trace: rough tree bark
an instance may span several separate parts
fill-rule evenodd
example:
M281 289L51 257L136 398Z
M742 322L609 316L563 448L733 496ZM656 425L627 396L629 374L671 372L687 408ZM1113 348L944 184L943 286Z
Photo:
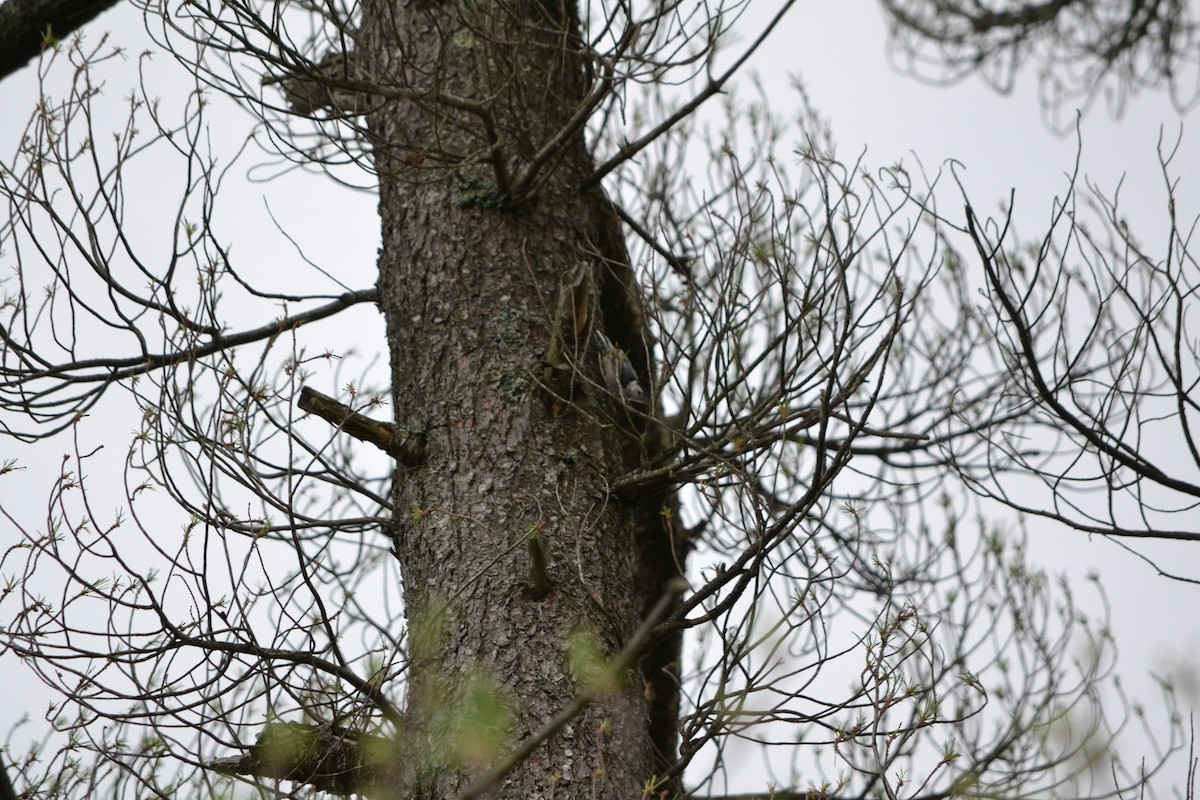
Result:
M580 191L593 166L579 126L536 180L523 187L504 184L534 162L535 153L563 129L589 88L580 54L563 43L577 40L573 10L518 1L481 6L454 5L378 0L365 4L357 63L373 86L429 87L417 102L384 102L369 116L383 230L379 263L381 307L386 320L397 424L424 438L425 458L418 466L400 468L396 488L395 553L402 566L410 626L436 634L410 643L408 716L413 729L403 751L418 754L397 779L405 796L449 797L468 786L478 768L435 755L450 742L443 710L458 703L480 673L508 699L514 715L513 740L526 739L588 687L570 643L594 642L602 658L612 658L629 639L676 570L666 544L662 497L616 499L606 490L609 482L647 456L644 428L622 413L612 397L594 389L555 399L542 382L560 292L572 271L590 273L573 360L579 365L596 364L593 330L601 330L629 351L644 381L649 366L644 326L613 208L600 193ZM503 779L499 796L636 797L673 749L676 688L663 669L672 659L670 643L645 662L651 685L633 673ZM544 553L549 591L530 591L531 577ZM529 537L537 536L539 558L530 557Z
M20 69L37 56L52 38L62 39L116 4L119 0L5 0L0 6L0 79Z

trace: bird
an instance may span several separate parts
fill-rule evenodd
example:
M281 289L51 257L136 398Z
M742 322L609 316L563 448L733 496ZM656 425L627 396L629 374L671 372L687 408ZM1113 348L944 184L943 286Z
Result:
M597 330L595 334L598 345L601 374L609 391L626 405L640 409L644 408L646 401L646 393L627 354L617 346L603 333Z

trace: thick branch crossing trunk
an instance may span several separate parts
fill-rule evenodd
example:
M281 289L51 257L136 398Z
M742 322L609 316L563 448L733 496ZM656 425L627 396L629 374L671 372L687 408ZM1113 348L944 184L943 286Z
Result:
M109 8L117 4L117 0L4 0L0 5L0 79L15 72L37 57L42 50L58 41L64 41L81 27Z

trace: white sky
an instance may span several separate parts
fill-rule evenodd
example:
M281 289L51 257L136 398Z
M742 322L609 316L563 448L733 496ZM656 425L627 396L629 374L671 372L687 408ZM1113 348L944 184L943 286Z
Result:
M802 0L753 64L768 86L778 85L785 102L794 96L786 89L788 73L800 74L816 109L831 121L840 157L852 160L866 147L868 162L879 167L916 155L933 171L948 157L964 163L966 183L976 207L992 212L1015 186L1018 215L1031 220L1044 219L1075 160L1075 137L1057 137L1047 131L1040 116L1034 74L1027 70L1012 96L998 96L976 79L952 88L926 86L894 72L887 63L883 19L874 0ZM1192 668L1192 696L1183 698L1185 710L1200 706L1193 655L1200 651L1200 589L1156 577L1145 564L1108 543L1044 524L1033 526L1030 547L1037 561L1054 570L1066 569L1077 580L1091 569L1098 569L1113 605L1112 629L1121 654L1119 667L1132 694L1144 694L1152 710L1158 693L1142 676L1185 665ZM1152 244L1165 202L1155 149L1161 130L1173 140L1180 118L1165 97L1148 95L1130 101L1121 120L1113 120L1101 103L1090 111L1083 124L1083 171L1102 187L1114 187L1123 176L1125 209L1145 208L1145 223L1131 213L1133 226ZM368 231L356 244L359 256L347 258L346 237L298 233L306 250L319 258L372 267L374 199L363 197L338 206L352 216L335 228L341 235L360 224ZM237 237L238 247L252 248L255 234L269 229L261 194L271 193L272 207L286 227L292 210L320 200L303 194L280 192L270 185L247 184L242 190L245 214L237 230L231 218L223 234ZM7 700L0 710L0 735L25 710L38 720L49 697L9 660L0 665ZM0 151L8 158L32 100L32 78L28 70L0 85ZM1189 220L1200 214L1200 138L1196 132L1199 112L1188 117L1176 174L1182 178L1179 218ZM87 29L92 37L107 29L137 50L143 34L140 17L127 7L102 16ZM1145 548L1187 574L1200 575L1200 546L1157 544ZM0 527L0 550L11 544L13 533ZM53 462L69 447L64 443L49 446ZM356 288L369 284L368 270L350 284ZM1024 236L1036 235L1034 226L1021 224Z

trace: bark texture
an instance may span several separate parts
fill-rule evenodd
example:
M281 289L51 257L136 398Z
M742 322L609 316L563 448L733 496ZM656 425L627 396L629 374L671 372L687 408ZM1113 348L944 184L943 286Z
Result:
M47 44L49 35L62 40L107 9L117 4L117 0L5 0L0 6L0 79L20 69L37 56Z
M615 216L601 195L579 191L592 165L580 130L561 147L529 196L506 196L503 176L517 174L564 125L587 89L582 59L563 44L573 40L575 23L568 10L534 3L440 4L378 0L367 5L358 48L373 83L403 88L411 99L386 101L369 117L381 187L380 303L387 322L396 420L424 437L424 461L397 473L395 550L402 567L410 629L408 764L398 765L397 796L451 798L487 766L487 754L474 761L447 709L461 709L480 685L512 710L504 725L508 743L523 740L569 704L587 686L589 661L616 655L663 589L646 581L647 537L662 554L661 499L620 500L607 493L608 483L645 456L637 427L601 390L587 384L588 340L579 343L580 387L565 405L550 402L541 380L562 281L583 262L593 271L592 324L628 347L646 375L648 351ZM544 744L491 797L636 797L657 768L644 678L632 670L612 691ZM530 580L544 557L545 582Z

